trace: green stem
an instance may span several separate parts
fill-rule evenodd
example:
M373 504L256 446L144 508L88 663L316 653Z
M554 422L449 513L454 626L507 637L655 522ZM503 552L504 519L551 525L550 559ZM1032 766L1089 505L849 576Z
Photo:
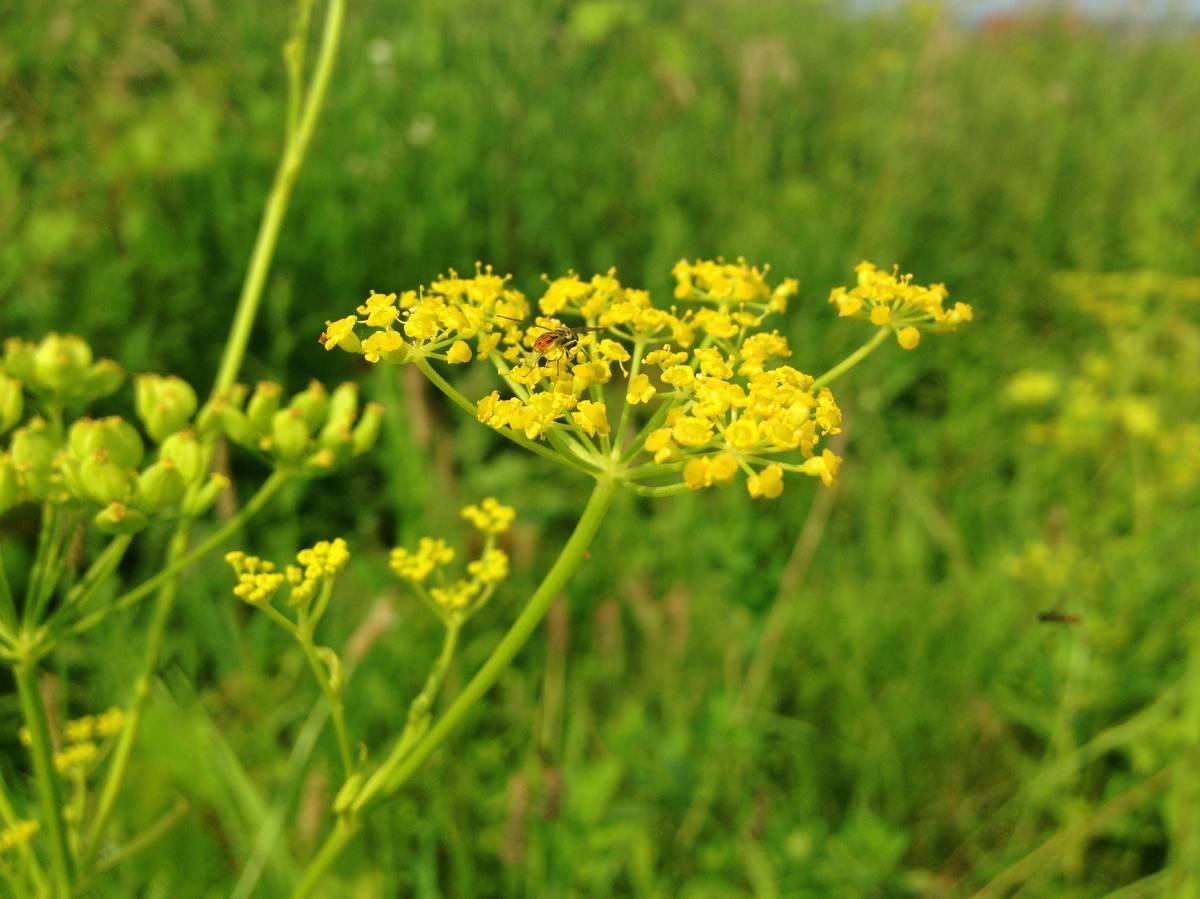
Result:
M293 473L276 469L238 513L193 550L170 564L160 572L118 598L107 606L77 622L71 629L76 634L85 632L98 624L111 612L127 608L139 602L161 585L170 580L196 561L215 549L235 533L252 517L260 511L290 478Z
M626 399L623 404L621 414L617 428L612 439L612 453L614 458L619 458L621 454L622 439L625 433L632 410L633 404ZM627 384L631 384L640 372L646 341L640 337L635 340Z
M37 791L41 807L41 822L47 833L50 845L51 876L56 894L63 899L70 896L73 871L63 818L58 776L55 769L46 713L37 681L38 670L35 662L22 661L13 668L25 722L31 738L31 752Z
M425 358L415 357L413 363L443 394L473 418L477 418L476 407L433 368ZM593 474L592 470L585 468L570 458L534 441L528 440L510 429L495 429L497 433L528 450L560 465L573 468L584 473Z
M625 482L624 487L637 495L646 497L657 498L676 496L686 492L690 489L686 483L678 483L659 486L646 486Z
M366 783L354 801L350 814L341 818L307 869L292 895L292 899L301 899L311 894L327 870L360 828L359 819L383 798L398 789L449 736L462 722L466 715L491 687L527 641L584 557L602 522L617 488L616 480L597 477L596 485L576 527L551 568L521 613L486 661L462 692L419 743L403 756L394 770L385 762Z
M342 816L337 821L334 829L326 839L318 853L305 870L301 880L293 890L292 899L301 899L312 894L321 879L346 846L359 830L361 825L357 820Z
M47 622L47 629L53 631L56 625L68 614L81 612L100 586L106 583L122 559L132 539L132 535L120 535L113 538L109 544L95 560L81 580L69 590L62 604L50 617Z
M235 380L244 357L278 237L289 203L292 190L307 151L326 92L336 55L344 18L344 0L329 0L321 44L312 80L294 133L288 142L276 174L256 238L249 267L213 389L214 393L231 385Z
M35 560L30 572L23 610L23 621L27 624L36 620L34 616L43 587L42 583L45 577L58 517L58 506L48 502L42 504L40 528Z
M324 665L317 653L310 634L298 635L298 639L302 647L311 670L329 707L336 735L345 778L349 778L354 772L354 762L344 716L344 707L340 693L332 688Z
M843 374L851 369L868 356L892 334L892 329L885 327L880 327L872 337L842 361L816 379L813 385L812 389L816 390L831 383Z
M99 798L97 808L81 851L81 859L85 869L91 862L97 851L103 832L114 809L122 787L145 706L148 700L178 587L178 579L171 578L164 582L157 597L140 669L136 678L132 697ZM182 525L173 536L168 548L167 557L169 565L181 558L186 549L189 529Z

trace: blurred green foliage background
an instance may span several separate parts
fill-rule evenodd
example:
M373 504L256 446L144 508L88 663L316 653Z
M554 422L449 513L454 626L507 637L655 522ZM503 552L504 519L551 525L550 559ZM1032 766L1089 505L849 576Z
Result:
M366 620L372 641L350 691L351 724L377 752L395 730L436 649L436 627L386 574L385 547L427 532L454 533L458 505L492 494L519 507L515 579L471 631L448 683L451 694L485 656L573 522L586 486L499 441L402 373L369 371L347 354L321 352L315 335L372 290L406 290L446 269L489 260L535 294L540 273L607 270L666 297L677 258L743 255L803 284L783 325L803 369L822 371L868 336L860 324L839 322L824 299L862 257L902 267L974 304L978 319L959 334L877 354L836 387L848 420L843 477L834 493L793 481L778 503L751 502L740 488L658 502L622 498L549 626L464 729L340 862L334 895L739 897L1039 896L1200 896L1200 634L1197 630L1200 339L1200 123L1200 35L1189 28L1102 24L1067 14L994 18L968 26L931 6L855 15L814 2L374 0L353 4L329 100L292 202L243 379L355 381L392 406L387 439L368 464L278 502L242 540L246 549L283 559L306 541L342 533L358 555L340 590L327 639L338 646ZM283 133L285 8L266 3L18 3L0 22L0 335L76 331L133 370L173 371L206 389L215 370ZM263 857L254 895L280 895L326 826L334 747L323 741L309 772L289 770L286 757L316 696L297 652L229 596L230 575L214 561L189 580L119 826L133 835L184 794L193 810L165 839L96 886L96 896L229 896L272 814L291 837ZM116 620L56 660L72 715L123 703L137 660L134 621ZM4 696L4 774L23 778L14 699ZM28 521L0 521L6 559L21 551ZM1061 273L1163 272L1108 281ZM1082 616L1076 624L1038 622L1045 609ZM247 488L262 474L234 459Z

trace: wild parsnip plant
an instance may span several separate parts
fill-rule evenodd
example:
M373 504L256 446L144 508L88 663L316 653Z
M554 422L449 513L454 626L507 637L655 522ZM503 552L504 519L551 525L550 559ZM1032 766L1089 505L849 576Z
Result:
M473 278L452 272L425 287L400 293L372 293L351 315L329 322L319 341L328 351L338 347L376 364L414 365L450 402L526 450L595 481L592 492L573 531L541 582L475 676L431 726L427 715L464 619L487 601L508 572L508 558L492 544L514 515L492 497L463 513L488 536L481 556L468 566L469 578L425 590L425 581L455 557L444 539L424 538L416 550L394 549L391 566L446 624L444 647L384 760L349 772L335 800L336 824L292 895L309 896L370 811L397 792L458 725L522 648L591 546L618 489L656 499L729 483L742 472L750 498L777 499L787 474L802 474L832 485L842 460L820 441L841 431L841 412L828 386L892 337L907 351L917 348L922 331L951 331L972 318L972 307L961 302L948 307L946 287L915 285L912 275L860 263L854 286L835 288L828 299L841 316L867 318L876 331L860 348L816 378L788 364L792 352L774 324L800 289L795 278L771 286L767 271L740 261L681 261L674 267L674 304L655 307L647 291L623 286L613 271L584 279L573 273L547 281L535 314L530 300L490 267L478 263ZM300 629L268 604L271 594L299 573L284 575L237 552L230 559L239 574L238 595L250 594L285 629ZM501 386L475 401L463 395L434 365L480 364L492 369Z
M237 549L225 556L237 580L232 592L294 639L329 709L343 777L331 806L333 827L294 887L294 897L310 896L370 813L396 794L460 724L523 647L586 555L618 490L655 500L742 481L751 500L776 500L796 475L833 485L843 461L827 444L842 429L842 413L830 386L891 338L904 350L916 350L924 333L951 332L973 317L970 305L949 303L946 287L862 262L852 286L835 288L828 298L840 317L864 319L875 330L859 348L819 375L797 368L779 324L801 292L795 278L773 284L766 268L719 259L678 262L671 302L655 305L648 291L622 285L615 272L548 279L536 304L488 266L465 278L453 272L418 290L371 295L350 315L328 323L320 342L377 363L414 366L455 405L482 424L548 463L593 480L592 492L568 540L480 669L438 716L433 711L463 628L503 587L511 566L502 542L515 510L490 497L461 511L476 531L473 556L454 577L448 573L459 553L444 536L393 549L390 567L443 625L442 648L386 747L368 747L347 724L348 664L317 636L350 551L341 537L316 543L284 567ZM0 873L15 896L85 894L104 872L149 845L186 812L186 803L169 810L149 830L116 847L106 841L107 828L119 803L183 571L221 546L288 484L330 476L375 444L384 409L361 404L353 384L329 391L317 382L289 397L280 384L264 382L251 389L236 383L287 204L324 99L341 30L343 3L329 0L316 63L304 64L313 3L300 0L285 53L289 84L284 149L212 390L206 399L173 375L139 374L132 393L139 426L118 416L88 417L89 408L120 389L126 374L73 335L6 340L0 380L0 514L20 505L37 508L41 527L29 572L0 572L0 656L14 671L33 774L35 802L0 787ZM53 726L39 679L47 658L100 623L154 596L138 673L126 706ZM257 458L267 473L251 498L194 546L190 537L230 482L214 465L222 439ZM173 530L159 571L132 588L121 583L121 562L139 535L161 526ZM496 389L469 399L438 369L474 363L494 373Z
M22 736L32 762L35 802L29 803L0 782L0 872L11 895L67 897L85 892L98 874L148 846L181 816L179 806L121 847L106 844L106 830L121 793L183 570L226 542L288 483L329 474L374 443L382 409L372 404L360 413L356 387L347 384L331 394L316 382L285 404L280 385L260 383L251 396L236 382L284 215L325 97L342 28L344 0L329 0L316 61L310 70L305 63L313 2L300 0L285 53L289 89L283 154L262 220L213 391L203 406L193 386L171 375L143 374L134 379L134 406L142 430L120 416L88 417L89 407L120 389L126 373L114 360L95 359L92 348L79 336L51 334L36 342L6 338L0 372L0 515L17 506L33 505L41 521L30 568L22 573L0 558L0 657L12 672L24 721ZM128 707L68 722L61 733L52 730L39 676L47 658L65 644L150 596L156 597ZM223 437L255 453L269 472L253 496L194 547L189 540L192 528L212 507L229 478L213 469L216 442ZM122 586L118 567L137 535L159 525L174 529L159 571L133 588ZM81 558L90 551L91 563L81 571Z

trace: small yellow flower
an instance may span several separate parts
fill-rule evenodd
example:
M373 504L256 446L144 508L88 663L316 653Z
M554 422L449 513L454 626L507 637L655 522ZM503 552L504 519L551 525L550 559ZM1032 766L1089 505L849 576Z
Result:
M670 435L679 445L691 447L702 447L709 443L713 435L712 425L707 421L691 416L682 416L674 424Z
M460 339L454 342L447 353L447 362L453 364L460 364L468 362L474 357L471 348L465 341Z
M826 448L821 456L809 458L802 463L802 469L804 473L810 476L820 477L825 486L832 486L840 468L841 458Z
M756 498L760 497L774 499L781 495L783 488L783 470L779 464L770 464L757 473L748 478L747 485L749 494Z
M897 340L900 346L906 350L911 350L916 348L920 341L920 332L915 326L908 326L901 329L897 332Z
M399 350L403 345L403 339L398 332L387 330L374 332L361 343L364 356L368 362L377 363L385 355Z
M627 387L626 402L632 405L649 402L656 393L656 389L646 374L640 373L629 380Z
M326 330L322 333L320 341L326 350L330 350L339 345L351 352L358 352L361 345L354 332L358 317L351 315L336 321L326 321Z
M589 436L605 436L610 433L610 427L607 417L605 404L586 400L578 401L576 409L572 414L572 418L578 426L584 430Z
M745 452L755 448L761 441L762 435L757 423L743 418L732 423L725 431L726 438L730 446L737 450Z

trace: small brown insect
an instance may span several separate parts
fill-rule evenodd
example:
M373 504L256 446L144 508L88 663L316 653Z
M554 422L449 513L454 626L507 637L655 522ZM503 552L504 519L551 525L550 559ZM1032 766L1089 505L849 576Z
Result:
M1039 622L1050 623L1077 624L1082 622L1082 616L1078 614L1063 612L1052 610L1039 612L1037 617Z
M547 328L544 333L537 336L534 341L532 351L539 363L547 357L556 348L559 352L555 360L560 364L559 372L561 376L561 363L564 358L569 358L570 354L578 347L580 333L604 331L604 328L591 326L572 327L565 325L561 325L555 328ZM498 316L513 321L520 321L509 317ZM545 327L539 325L535 327Z

